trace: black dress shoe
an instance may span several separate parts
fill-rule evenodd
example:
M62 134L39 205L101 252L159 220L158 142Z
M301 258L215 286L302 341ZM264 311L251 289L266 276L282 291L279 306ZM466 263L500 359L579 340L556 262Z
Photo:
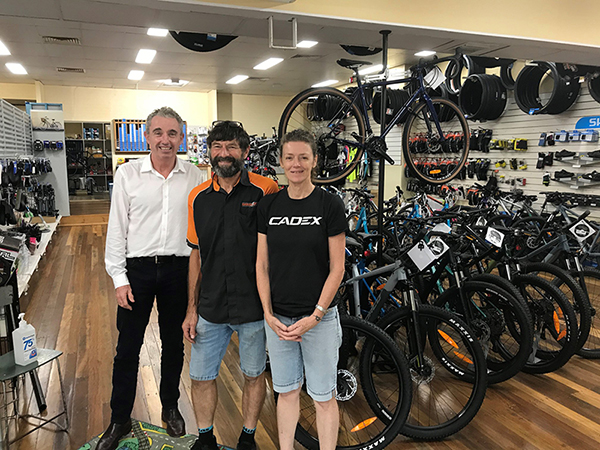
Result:
M205 442L203 442L199 439L197 439L193 446L192 446L190 450L219 450L219 446L217 444L216 439L214 436L210 436L212 437Z
M119 440L131 431L132 427L130 419L129 421L123 424L111 423L100 439L97 445L96 450L115 450L118 446Z
M180 437L185 435L185 422L177 407L166 409L162 410L162 419L167 425L166 429L169 436L174 437Z

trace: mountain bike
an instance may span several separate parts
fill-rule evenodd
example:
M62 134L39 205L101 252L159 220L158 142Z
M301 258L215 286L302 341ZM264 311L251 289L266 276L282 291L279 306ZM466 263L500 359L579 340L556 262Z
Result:
M411 68L411 75L406 78L391 80L362 80L358 69L370 62L342 59L336 61L339 65L354 71L357 85L350 95L333 88L310 88L296 95L285 108L280 121L278 131L280 137L295 129L304 129L314 134L318 149L318 161L314 182L318 184L331 183L345 178L355 169L365 152L374 159L384 158L390 165L395 162L387 153L385 138L396 126L403 123L402 144L403 158L411 175L429 183L445 184L457 176L467 161L469 145L469 128L463 113L453 102L440 98L432 98L431 90L443 82L443 76L436 63L457 59L454 56L420 63ZM393 116L379 137L373 134L368 112L365 89L381 88L400 83L408 83L408 88L404 90L406 101L400 108L392 112Z

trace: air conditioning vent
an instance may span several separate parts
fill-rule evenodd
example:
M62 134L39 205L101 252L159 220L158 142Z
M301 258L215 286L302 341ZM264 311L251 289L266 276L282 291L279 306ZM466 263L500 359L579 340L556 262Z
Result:
M79 68L58 67L57 67L56 69L58 72L69 73L81 73L81 74L85 73L85 69Z
M44 36L42 37L45 43L57 44L76 45L81 45L79 38L66 37L50 36Z

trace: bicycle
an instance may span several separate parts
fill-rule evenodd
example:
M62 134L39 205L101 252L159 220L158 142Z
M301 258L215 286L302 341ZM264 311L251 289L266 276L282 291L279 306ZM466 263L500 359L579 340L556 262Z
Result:
M469 145L469 128L464 115L454 103L444 99L430 97L428 87L435 89L437 83L443 82L443 76L436 64L456 59L457 55L420 63L412 67L410 77L395 80L371 81L362 82L358 68L371 63L340 58L338 65L355 71L357 86L349 96L334 88L310 88L298 94L285 108L279 123L278 134L282 136L295 129L305 129L315 134L318 150L318 164L314 183L327 184L343 179L353 172L365 152L374 159L384 158L390 165L395 162L387 153L385 138L397 124L405 123L402 135L402 152L410 173L428 183L439 184L446 183L458 175L467 161ZM379 137L373 134L368 114L365 89L382 88L399 83L409 83L410 88L409 99L395 114Z

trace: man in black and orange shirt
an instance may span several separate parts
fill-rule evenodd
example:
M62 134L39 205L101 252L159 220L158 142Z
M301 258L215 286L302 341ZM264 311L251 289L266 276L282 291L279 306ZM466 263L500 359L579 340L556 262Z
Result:
M256 286L255 268L257 239L256 208L258 201L265 195L277 192L277 185L273 180L248 172L244 168L244 162L249 150L249 137L239 122L226 121L215 123L208 136L207 143L214 173L213 178L191 190L188 201L188 226L187 241L192 250L189 263L189 299L187 315L183 325L184 336L192 343L190 374L192 381L192 398L200 437L191 450L218 450L213 431L213 424L217 401L216 380L222 359L234 331L238 333L241 369L244 374L245 382L242 400L243 429L237 446L237 450L252 450L256 448L254 434L265 396L266 386L264 375L266 364L265 336L262 307Z

